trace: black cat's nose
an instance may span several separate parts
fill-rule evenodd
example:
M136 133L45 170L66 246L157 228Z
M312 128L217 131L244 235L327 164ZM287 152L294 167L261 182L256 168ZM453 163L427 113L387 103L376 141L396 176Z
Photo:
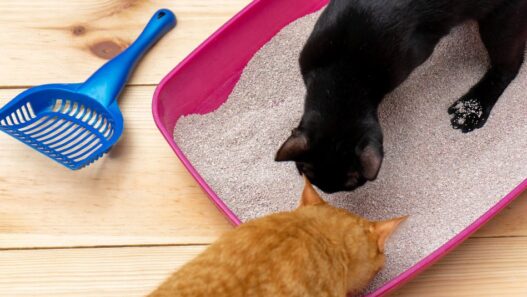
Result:
M331 194L342 191L342 190L335 189L329 188L321 188L319 187L324 193Z
M347 178L344 184L344 189L347 191L351 191L365 184L367 180L359 173L355 171L354 171L347 174Z
M357 183L358 184L360 176L357 172L353 172L348 174L347 179L344 184L344 186L346 189L350 189L356 187Z
M319 189L328 194L332 194L337 192L346 191L345 187L343 185L335 184L323 183L313 182L313 184L319 188Z

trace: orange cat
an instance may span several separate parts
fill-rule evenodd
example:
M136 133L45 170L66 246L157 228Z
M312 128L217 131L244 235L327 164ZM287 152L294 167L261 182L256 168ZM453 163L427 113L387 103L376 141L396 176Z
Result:
M303 192L300 207L294 211L274 214L248 222L225 234L200 255L177 271L155 291L148 296L153 297L240 297L345 297L348 292L357 293L364 289L384 264L384 245L387 238L405 218L401 218L380 222L370 222L347 211L327 205L307 181Z

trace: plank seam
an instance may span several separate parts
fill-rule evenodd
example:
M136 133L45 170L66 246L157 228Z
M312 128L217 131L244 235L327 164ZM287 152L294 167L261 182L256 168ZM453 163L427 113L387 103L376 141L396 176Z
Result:
M22 251L45 250L53 250L76 249L100 249L123 248L144 248L167 247L175 247L198 246L208 246L211 244L195 243L184 243L180 244L139 244L133 245L135 244L129 245L104 245L82 246L61 246L39 247L18 247L0 248L0 252L7 251Z

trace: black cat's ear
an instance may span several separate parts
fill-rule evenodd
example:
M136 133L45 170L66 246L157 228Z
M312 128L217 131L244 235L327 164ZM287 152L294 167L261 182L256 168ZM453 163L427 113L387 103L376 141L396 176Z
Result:
M380 170L382 164L383 156L383 150L382 145L372 141L366 144L363 148L358 147L357 152L361 168L360 172L364 178L370 181L375 180Z
M307 153L309 148L307 136L303 133L296 129L294 129L292 134L284 143L280 148L277 153L274 160L280 162L285 161L297 161L301 158Z

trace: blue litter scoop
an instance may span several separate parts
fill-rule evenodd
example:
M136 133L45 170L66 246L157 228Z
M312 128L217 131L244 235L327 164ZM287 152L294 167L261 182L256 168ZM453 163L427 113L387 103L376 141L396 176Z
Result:
M95 161L107 152L119 139L123 130L123 118L116 100L119 96L137 63L143 56L158 40L175 26L176 22L175 16L170 10L162 9L156 12L137 40L123 52L96 71L86 82L78 84L52 84L35 87L21 93L0 110L0 129L70 169L76 170L88 165Z

